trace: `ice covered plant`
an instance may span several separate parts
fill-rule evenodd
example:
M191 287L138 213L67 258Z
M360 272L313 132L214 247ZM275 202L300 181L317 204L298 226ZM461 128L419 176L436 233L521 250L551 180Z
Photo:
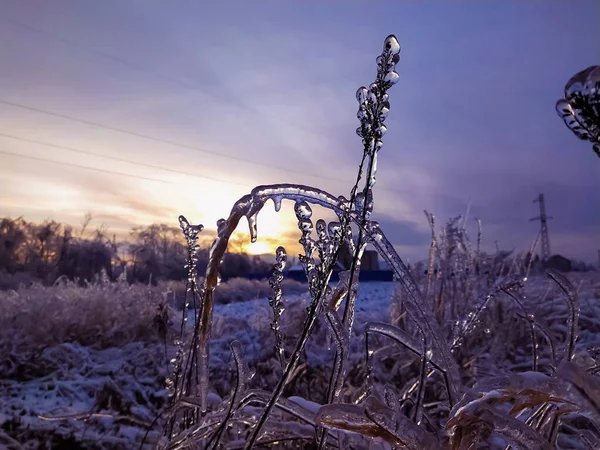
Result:
M600 157L600 66L591 66L573 76L567 83L564 90L564 98L559 100L556 104L556 110L567 126L575 135L581 139L590 141L593 145L593 149L597 156Z
M528 322L536 349L536 320L524 307L518 286L508 283L494 286L476 302L465 302L455 311L435 289L433 270L435 265L442 278L480 264L479 238L474 259L459 218L448 222L439 244L435 239L433 215L427 214L433 235L425 295L372 216L378 156L387 130L385 123L390 107L388 90L399 80L395 68L401 48L393 34L386 38L381 55L377 57L376 81L357 90L359 128L357 133L364 148L357 176L348 197L336 196L315 187L291 184L260 185L234 203L228 218L217 221L217 235L210 249L209 261L201 287L196 287L197 276L193 270L188 274L188 286L198 298L194 329L174 361L175 375L170 406L166 410L166 435L160 446L167 448L252 448L278 444L301 448L303 440L314 440L319 448L364 448L364 437L389 446L413 449L442 448L465 449L498 435L515 448L546 448L554 442L560 419L568 407L569 412L592 409L591 418L598 416L597 381L571 363L576 335L578 306L576 293L567 280L554 276L571 303L567 351L555 374L536 374L499 381L498 389L484 383L478 391L463 384L453 352L475 331L490 301L501 292L512 299ZM299 259L307 276L310 300L297 340L290 346L280 327L280 319L286 316L281 284L287 253L279 246L270 285L273 291L269 299L272 315L271 327L275 337L275 353L281 373L271 393L249 387L251 372L242 358L243 348L237 340L231 344L237 374L233 389L225 402L209 394L209 346L219 269L230 238L242 218L247 220L251 241L257 241L259 213L269 200L278 212L284 200L293 200L302 249ZM392 269L404 292L403 306L417 335L389 324L367 323L365 339L367 373L359 395L345 395L344 387L347 377L361 258L367 245L371 244ZM310 337L319 323L325 324L336 353L323 406L302 399L285 399L284 390L296 373ZM402 386L377 386L374 381L375 336L387 339L420 358L418 377ZM442 381L437 403L444 404L445 418L433 417L424 403L432 384ZM341 273L337 285L329 285L332 272L342 247L350 250L353 256L350 269ZM180 219L190 249L190 268L194 267L195 238L202 227L192 228L184 218ZM311 204L334 211L338 219L327 224L322 218L314 222ZM496 406L513 401L518 414L529 413L525 421ZM449 307L452 317L464 313L450 334L445 326ZM531 382L542 378L544 383L534 390ZM270 426L273 421L287 425ZM355 433L352 439L345 432Z

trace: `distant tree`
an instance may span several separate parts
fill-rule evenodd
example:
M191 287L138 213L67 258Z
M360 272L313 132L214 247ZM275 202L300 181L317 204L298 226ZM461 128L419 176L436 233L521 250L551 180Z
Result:
M14 274L18 271L22 270L24 259L24 250L27 237L25 231L24 221L20 218L16 219L4 218L0 221L0 271L5 271L10 274Z
M131 273L132 281L147 282L151 280L155 283L160 279L181 280L185 278L186 274L185 266L187 258L187 249L183 235L180 229L163 224L153 224L146 227L136 227L131 231L132 242L129 249L132 256L132 263L133 269Z

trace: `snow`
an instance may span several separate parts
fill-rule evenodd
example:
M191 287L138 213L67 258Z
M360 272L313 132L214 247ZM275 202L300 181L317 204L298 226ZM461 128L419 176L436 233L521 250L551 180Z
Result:
M164 345L134 342L120 348L94 349L72 342L47 347L36 357L38 365L48 364L48 369L38 376L25 380L0 380L0 422L4 427L16 420L23 440L65 439L71 436L78 441L96 444L102 442L97 448L131 448L139 446L146 427L155 417L166 398L162 377L166 374ZM221 389L212 389L208 396L208 404L214 408L228 395L231 378L231 341L235 339L240 342L244 357L252 370L266 361L273 361L274 336L269 327L272 319L272 311L266 297L237 303L215 305L212 339L210 343L210 369ZM364 328L367 322L389 322L396 282L362 282L359 287L353 333L350 345L350 367L358 366L364 358ZM600 302L585 285L582 291L580 327L577 352L591 351L591 347L600 347ZM282 296L286 308L282 315L282 331L290 333L304 321L308 304L308 293ZM552 332L564 337L567 331L566 323L568 310L564 299L558 294L538 306L544 311L543 318ZM312 366L330 366L334 352L325 345L326 327L324 323L306 349L307 362ZM320 404L293 395L289 400L315 414ZM527 370L530 355L524 350L513 365L513 370ZM546 280L532 278L529 282L534 293L545 290ZM151 431L147 440L150 449L157 442L159 431ZM534 384L546 375L528 374L524 376ZM557 357L561 357L564 344L563 340L557 342ZM286 342L287 351L298 336L292 334ZM0 430L0 445L10 441ZM266 383L271 385L280 371L274 370L274 378ZM194 322L193 312L189 311L190 324ZM179 318L174 316L173 321L179 324ZM529 294L530 299L540 298Z

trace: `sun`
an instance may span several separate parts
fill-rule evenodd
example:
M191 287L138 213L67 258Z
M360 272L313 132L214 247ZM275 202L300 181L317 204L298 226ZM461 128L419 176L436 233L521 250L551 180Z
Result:
M244 251L251 255L256 255L269 254L274 252L273 247L266 242L261 242L260 240L256 242L244 245Z

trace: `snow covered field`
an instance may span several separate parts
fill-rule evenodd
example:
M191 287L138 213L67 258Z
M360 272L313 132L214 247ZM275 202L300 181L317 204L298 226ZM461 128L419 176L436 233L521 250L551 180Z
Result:
M163 384L167 374L167 359L173 350L170 343L166 348L158 335L151 333L133 335L118 346L95 345L89 342L84 345L75 341L55 342L49 335L46 344L38 342L37 347L19 348L21 339L15 329L12 341L8 328L11 320L5 306L2 318L2 372L0 376L0 448L33 448L137 448L148 427L168 398ZM214 402L229 395L233 380L230 341L239 340L249 367L256 372L250 387L271 390L279 377L274 351L274 337L269 327L272 313L266 298L215 306L211 346L211 397ZM357 302L354 334L352 338L347 392L358 389L364 377L364 325L370 321L389 322L394 313L394 283L361 283ZM323 402L334 352L324 324L319 324L306 350L305 362L297 377L285 393L286 397L296 396ZM528 281L528 301L539 310L537 317L545 322L556 339L556 351L561 355L564 349L567 307L561 293L542 276ZM576 350L597 356L594 346L600 348L600 281L596 275L572 277L581 294L580 332ZM301 329L307 306L306 295L297 294L284 297L286 309L282 316L282 329L286 335L286 345L292 345ZM497 368L496 373L528 370L531 358L525 341L521 350L514 350L514 358L495 361L494 357L505 353L486 351L473 363ZM395 376L403 377L414 358L399 352L380 355L389 376L386 382L394 382ZM489 340L507 343L521 332L522 324L514 323L502 332L494 328ZM116 289L103 293L114 295L114 303L140 304L139 292ZM152 315L158 300L147 297L151 307L136 310L145 312L144 326L153 329ZM14 304L19 298L31 300L31 293L23 292L13 293L0 293L5 305L9 297ZM148 449L154 446L160 436L160 427L155 427L147 436ZM175 311L171 310L172 328L167 339L171 340L180 321ZM549 356L540 340L540 365ZM79 301L85 302L85 296L93 298L95 294L81 290ZM99 333L115 333L114 325L99 329ZM31 310L25 310L32 320L42 320ZM401 359L402 365L390 365L390 357ZM62 294L48 291L56 299ZM52 320L53 314L48 313L45 320Z

